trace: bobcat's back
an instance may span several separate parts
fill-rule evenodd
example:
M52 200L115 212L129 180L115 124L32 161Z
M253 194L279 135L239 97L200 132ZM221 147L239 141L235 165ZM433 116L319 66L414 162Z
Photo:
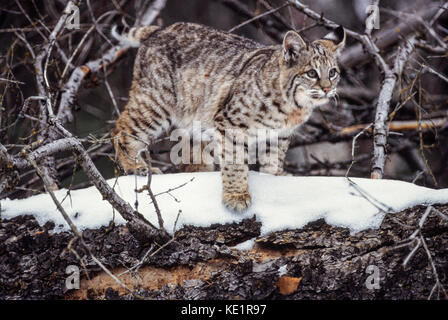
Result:
M253 54L263 47L251 40L235 35L221 32L204 26L188 23L177 23L166 28L158 30L142 41L142 45L138 53L134 71L134 88L140 87L139 91L152 92L151 94L159 106L172 110L166 110L175 117L171 121L180 126L185 126L195 120L202 121L205 126L211 127L214 114L227 97L232 86L237 78L241 76Z

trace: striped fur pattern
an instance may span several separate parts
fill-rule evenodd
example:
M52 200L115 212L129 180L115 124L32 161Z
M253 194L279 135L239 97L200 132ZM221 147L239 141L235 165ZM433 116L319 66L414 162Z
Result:
M278 145L275 151L278 155L277 160L264 163L260 158L261 171L273 174L283 174L283 162L293 130L306 121L314 108L325 103L336 94L336 87L339 80L339 70L336 59L345 43L345 32L341 27L324 38L309 43L293 31L288 31L281 46L264 46L246 38L212 29L201 25L189 23L177 23L164 28L153 27L131 30L130 41L141 43L135 63L129 102L117 122L113 132L114 144L118 160L127 173L145 173L146 166L137 152L172 128L189 128L194 121L200 121L203 129L213 128L224 136L226 129L238 129L243 135L243 143L246 148L248 139L259 129L275 130L279 137ZM248 181L248 165L222 160L221 165L224 206L235 211L244 211L251 203Z

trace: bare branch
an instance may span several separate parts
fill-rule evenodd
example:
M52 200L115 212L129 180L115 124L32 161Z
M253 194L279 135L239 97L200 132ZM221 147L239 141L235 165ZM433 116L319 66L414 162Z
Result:
M386 122L388 118L390 103L394 90L397 78L401 76L405 63L414 49L414 44L416 40L416 36L412 36L398 52L395 60L394 69L385 71L385 78L380 92L376 109L374 128L374 147L372 165L371 178L380 179L383 177L384 167L386 159L386 154L388 130L387 129Z
M62 123L71 122L73 121L73 116L70 109L79 88L85 76L90 73L95 73L101 70L106 66L111 64L114 62L130 49L130 46L123 44L119 44L109 49L107 52L98 59L89 62L82 66L77 67L72 73L69 79L62 88L62 94L57 116L57 117ZM166 0L157 0L149 7L141 20L136 21L143 26L151 24L166 4Z
M228 32L233 32L236 30L261 18L276 12L280 10L285 7L291 5L288 3L286 3L276 8L270 10L254 17L228 30Z

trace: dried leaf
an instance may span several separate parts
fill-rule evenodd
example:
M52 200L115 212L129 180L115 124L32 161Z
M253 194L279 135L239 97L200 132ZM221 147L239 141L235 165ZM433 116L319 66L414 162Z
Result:
M276 284L277 287L282 295L287 295L293 293L297 288L302 279L300 276L300 278L285 276L281 276L283 277L280 277Z

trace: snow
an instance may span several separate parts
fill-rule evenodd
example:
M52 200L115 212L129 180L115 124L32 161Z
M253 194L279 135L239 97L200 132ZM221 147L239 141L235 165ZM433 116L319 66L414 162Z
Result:
M287 266L286 264L284 265L280 267L279 266L278 273L279 277L281 277L287 273Z
M252 196L252 206L245 212L240 214L228 211L221 203L221 176L219 172L188 173L153 175L151 187L155 195L161 193L156 197L168 232L172 233L177 218L176 231L185 225L206 226L216 223L222 224L240 221L255 216L262 223L261 232L265 234L279 230L300 228L310 222L323 218L328 224L349 228L352 233L371 228L378 228L387 212L398 212L417 205L440 204L448 204L448 189L435 190L396 180L376 180L356 178L349 179L342 177L303 177L275 176L253 172L249 172L249 184ZM55 194L79 229L96 228L106 225L114 218L117 225L125 222L102 197L94 186L86 189L72 190L69 197L66 189L57 190ZM1 217L8 219L18 215L33 214L41 225L51 220L55 222L57 232L69 229L49 195L43 194L20 200L1 200ZM146 177L124 176L108 180L111 186L115 185L118 194L134 206L136 198L135 182L140 189L147 181ZM158 225L154 208L146 191L138 194L138 209L153 225ZM163 193L185 183L187 184L169 193Z
M246 251L250 250L254 247L256 238L252 238L248 240L247 240L236 245L230 248L236 249L242 251Z

